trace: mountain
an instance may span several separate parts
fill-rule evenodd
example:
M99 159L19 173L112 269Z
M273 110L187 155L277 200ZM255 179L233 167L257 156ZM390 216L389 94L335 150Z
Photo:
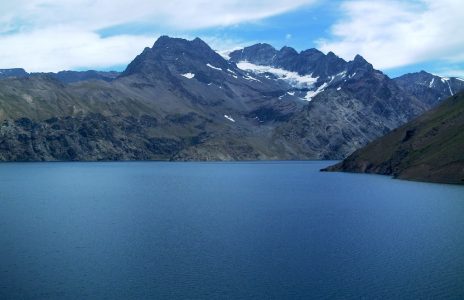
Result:
M402 89L428 104L433 106L440 102L441 100L453 95L464 89L464 79L453 77L442 77L428 73L422 70L421 72L409 73L393 79Z
M276 80L285 81L292 85L291 93L309 102L303 109L286 122L277 126L276 132L286 140L295 145L296 152L303 153L308 157L320 159L341 159L372 140L388 132L430 108L430 104L424 102L403 90L389 77L377 70L361 56L357 55L353 61L345 61L330 52L326 55L315 49L306 50L299 53L288 46L278 50L267 44L258 44L230 53L230 58L240 67Z
M367 146L355 152L342 162L327 169L327 171L338 171L372 173L391 175L397 178L444 183L464 184L464 92L460 92L443 101L440 105L416 119L395 130L383 137L374 141Z
M201 39L187 40L163 36L134 59L120 75L113 73L78 72L51 74L30 74L25 77L8 77L0 80L0 156L0 160L120 160L152 159L163 160L246 160L269 159L339 159L410 120L433 106L409 93L358 55L351 61L346 61L331 53L325 54L315 49L299 52L289 47L277 50L268 45L260 44L230 53L230 59L226 59L214 51Z
M0 79L5 78L20 78L29 77L35 75L45 74L65 84L70 83L91 80L100 80L109 81L113 80L121 74L119 72L111 71L107 72L90 70L86 71L62 71L55 73L27 73L24 69L20 68L15 68L13 69L0 69Z
M0 79L4 78L13 77L26 77L29 75L24 69L20 68L14 68L12 69L0 69Z
M96 80L111 81L118 77L120 74L119 72L111 71L107 72L90 70L88 71L61 71L57 73L47 73L52 77L58 80L63 83L72 83L82 81L92 80Z
M160 37L152 48L148 48L134 60L118 78L109 82L99 80L77 82L71 85L63 83L48 74L33 74L25 78L8 78L0 81L0 117L5 123L0 129L0 140L4 146L0 148L0 160L92 160L119 159L206 160L267 159L289 158L284 150L274 148L269 142L274 128L258 117L263 112L270 113L262 107L272 106L273 118L283 120L304 106L302 101L279 101L277 96L284 93L279 83L264 78L258 79L225 60L199 39L189 41L165 37Z
M257 44L243 49L234 51L230 53L230 60L238 63L244 61L259 65L270 66L283 69L303 75L310 75L315 78L319 78L326 81L330 76L338 74L346 70L346 62L331 52L326 55L314 48L303 51L299 53L294 49L290 47L284 47L278 50L267 44Z

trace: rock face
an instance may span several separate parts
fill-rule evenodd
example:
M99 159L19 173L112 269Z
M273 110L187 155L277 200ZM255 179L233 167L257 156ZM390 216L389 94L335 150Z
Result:
M285 123L277 126L277 135L297 146L298 152L314 158L323 159L341 159L375 138L379 137L425 111L432 106L400 88L395 82L381 72L377 70L361 56L357 55L353 61L347 62L331 53L326 55L315 49L306 50L299 53L291 48L285 47L279 50L265 44L260 44L235 51L230 54L231 59L241 66L244 61L260 66L267 65L271 67L292 71L302 76L310 74L314 81L313 88L294 86L293 92L303 98L310 101L306 107L295 115ZM272 74L276 70L270 69Z
M60 118L51 118L41 122L36 122L24 117L13 122L5 121L0 128L0 160L9 161L36 161L59 160L63 161L86 160L165 160L174 156L184 147L194 145L201 140L201 136L189 138L160 138L150 137L149 130L156 130L158 120L148 115L143 115L138 118L130 117L106 117L100 114L89 113L91 114Z
M199 38L191 41L163 36L134 59L121 74L90 71L30 74L23 76L8 76L0 80L0 146L0 160L136 160L140 159L183 160L334 159L342 158L376 138L403 124L433 106L429 101L423 101L408 90L416 81L400 86L359 56L348 62L331 53L326 55L315 49L298 52L288 47L277 50L267 44L258 44L230 54L231 60L224 59Z
M276 50L271 46L267 44L257 44L231 53L230 54L231 61L238 62L243 61L247 61L257 65L265 65L283 69L297 73L301 75L307 75L311 74L314 77L319 77L324 80L341 72L346 70L346 62L331 52L326 55L314 48L303 51L299 53L294 49L290 47L284 47L280 50Z
M15 68L13 69L0 69L0 80L1 78L16 77L27 77L29 74L23 69L19 68Z
M396 178L443 183L464 184L464 91L443 101L440 105L418 118L395 130L355 152L339 164L326 169L326 171L339 171L373 173L388 175L392 175Z
M414 73L409 73L394 79L395 82L403 89L429 105L435 105L441 101L441 100L453 95L464 89L464 80L459 78L454 78L442 77L428 73L424 71Z

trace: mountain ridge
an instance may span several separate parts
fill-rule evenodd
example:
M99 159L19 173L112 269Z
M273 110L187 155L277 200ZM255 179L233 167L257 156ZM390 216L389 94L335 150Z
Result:
M308 159L340 159L378 137L401 125L430 108L432 104L422 101L359 56L348 63L332 53L324 54L314 48L299 52L289 47L282 47L275 65L259 65L232 59L240 52L231 53L231 60L226 60L199 38L190 41L163 36L137 56L121 74L96 74L106 78L95 78L66 82L50 74L34 74L24 77L8 77L0 79L0 119L4 122L0 135L0 160L116 160L137 159L180 160ZM247 52L247 59L254 62L268 63L271 45L262 46L264 53ZM304 59L303 67L293 67ZM71 74L74 79L82 74ZM47 139L55 135L53 142ZM315 71L320 75L312 78Z

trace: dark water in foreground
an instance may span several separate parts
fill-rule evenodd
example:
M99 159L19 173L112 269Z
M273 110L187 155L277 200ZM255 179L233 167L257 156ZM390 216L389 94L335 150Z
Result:
M0 164L0 299L165 299L224 299L393 298L464 298L464 187L408 182L379 176L317 172L331 162L227 163L169 163L141 162L137 163L68 163Z

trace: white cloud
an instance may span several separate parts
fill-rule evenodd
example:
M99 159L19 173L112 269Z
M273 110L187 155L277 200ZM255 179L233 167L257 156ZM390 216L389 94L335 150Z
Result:
M83 67L93 68L98 69L127 63L129 59L133 58L142 51L144 47L153 43L153 37L120 35L106 38L102 38L97 34L92 32L76 30L72 28L51 28L41 30L4 36L0 36L0 45L2 45L0 52L0 64L1 68L5 68L22 67L31 72L42 72L77 69Z
M142 23L155 28L161 27L184 31L219 26L224 26L255 21L292 10L302 6L312 4L318 0L283 0L277 1L257 0L244 2L239 0L208 1L204 0L137 1L129 0L17 0L13 1L0 1L0 68L23 67L30 71L54 71L84 67L97 68L127 63L146 46L152 45L159 31L150 36L136 35L118 35L106 38L99 36L96 32L103 29L125 24Z
M361 54L376 67L382 69L388 69L433 60L442 60L450 62L458 62L464 60L464 35L462 31L462 20L464 20L464 11L461 0L445 0L389 1L354 0L342 2L341 8L344 17L331 28L332 39L318 41L318 45L324 52L332 51L346 59L351 59L357 54Z
M448 69L443 69L436 71L438 72L433 72L437 75L443 77L456 77L464 79L464 69L460 69L456 68L457 69L451 68L453 69L446 68Z

